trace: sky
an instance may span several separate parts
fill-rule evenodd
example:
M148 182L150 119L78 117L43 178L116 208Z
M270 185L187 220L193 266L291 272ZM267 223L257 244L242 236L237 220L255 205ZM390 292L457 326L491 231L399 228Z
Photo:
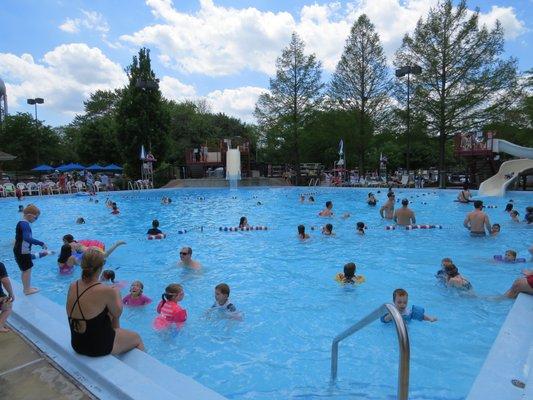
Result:
M26 102L27 98L42 97L46 102L38 107L38 118L53 126L68 124L75 115L83 112L83 102L96 90L123 87L128 79L124 70L141 47L150 48L153 69L160 81L160 88L165 97L176 101L205 99L213 112L223 112L247 122L254 123L253 112L257 97L268 89L270 77L275 74L275 60L290 41L292 32L296 31L306 43L306 53L315 53L322 64L325 80L333 72L342 52L350 28L360 14L367 14L379 33L386 54L390 63L404 35L413 31L416 24L438 0L363 0L343 1L279 0L0 0L0 76L7 86L9 114L35 111ZM518 58L520 72L533 68L532 34L533 0L469 0L468 9L480 8L480 22L490 27L499 19L505 31L505 56Z

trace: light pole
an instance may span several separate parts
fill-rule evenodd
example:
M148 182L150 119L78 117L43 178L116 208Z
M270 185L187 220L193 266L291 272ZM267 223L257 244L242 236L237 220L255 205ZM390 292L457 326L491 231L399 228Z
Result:
M410 104L410 74L417 75L422 74L422 69L419 65L414 65L410 66L410 65L399 68L395 72L396 77L400 78L407 75L407 130L406 137L407 141L406 164L407 174L409 174L410 166Z
M159 83L159 79L153 80L152 79L144 80L140 78L137 78L135 86L145 92L148 90L157 89ZM147 97L145 95L146 99L145 111L146 117L145 116L146 124L146 129L148 133L149 145L149 150L151 153L151 137L149 127L148 104L149 102Z
M39 104L43 104L45 99L41 98L29 98L31 99L27 99L27 104L36 106L35 107L35 117L36 137L36 153L37 163L38 165L40 161L39 152L39 146L38 127L37 106Z

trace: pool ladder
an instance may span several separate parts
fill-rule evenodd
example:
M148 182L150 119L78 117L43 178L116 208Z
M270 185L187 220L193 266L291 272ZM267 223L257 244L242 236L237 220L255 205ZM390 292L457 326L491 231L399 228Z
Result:
M331 383L335 381L337 376L338 356L338 348L339 342L365 327L387 313L390 313L395 324L398 338L399 348L399 357L398 381L397 400L408 400L409 382L410 356L410 347L407 329L404 321L401 315L395 306L389 303L385 303L369 314L358 322L335 337L332 343L331 368Z

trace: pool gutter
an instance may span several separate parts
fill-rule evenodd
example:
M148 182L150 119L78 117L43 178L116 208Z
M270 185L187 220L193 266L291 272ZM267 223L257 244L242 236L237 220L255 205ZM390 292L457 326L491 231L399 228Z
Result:
M30 296L23 295L21 284L12 280L16 298L13 307L13 313L8 322L91 393L102 400L111 399L128 399L189 400L195 399L208 400L224 400L224 397L187 376L161 363L150 355L136 349L120 356L88 357L75 353L70 344L70 335L65 308L38 293Z

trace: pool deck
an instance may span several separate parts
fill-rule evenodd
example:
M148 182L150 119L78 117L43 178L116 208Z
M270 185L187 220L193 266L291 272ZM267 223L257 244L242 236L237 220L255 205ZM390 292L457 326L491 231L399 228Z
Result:
M29 343L19 332L12 330L12 332L0 334L0 347L1 351L0 364L0 398L15 400L19 399L29 400L33 399L46 400L64 399L69 400L90 400L96 398L77 385L75 381L44 354L34 346Z

